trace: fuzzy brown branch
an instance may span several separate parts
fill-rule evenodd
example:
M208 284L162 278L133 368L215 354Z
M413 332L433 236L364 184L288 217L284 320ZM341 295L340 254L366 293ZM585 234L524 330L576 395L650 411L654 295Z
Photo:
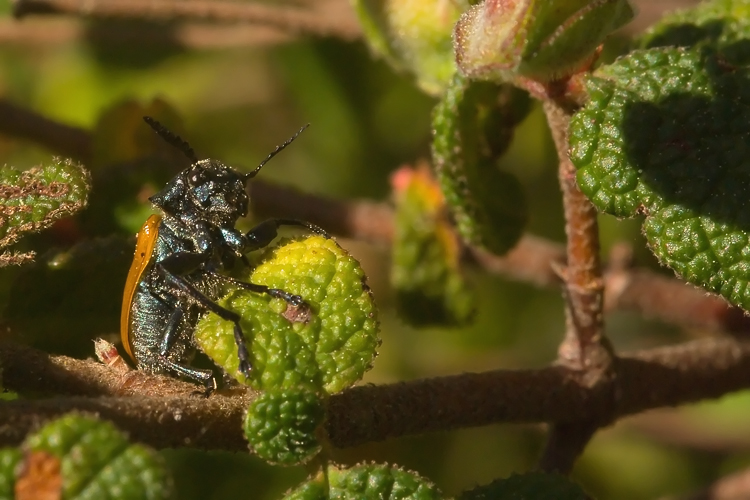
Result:
M566 248L566 266L560 268L566 302L566 328L564 338L558 349L558 363L581 372L587 384L604 405L614 405L613 381L615 376L613 351L604 333L604 283L600 255L599 233L596 209L580 190L576 182L575 169L568 155L568 128L572 111L562 103L549 99L543 105L559 159L559 180L562 193L567 241ZM574 423L553 425L540 462L542 470L566 473L571 470L576 459L601 424L596 419Z
M618 423L618 427L632 433L636 433L647 438L652 442L672 448L687 450L724 457L734 454L747 453L750 449L750 432L733 426L721 426L707 425L703 422L677 409L662 409L648 412L632 417Z
M750 469L745 469L738 472L725 476L707 488L701 491L681 498L681 500L740 500L750 498Z
M640 312L644 317L657 319L665 323L690 328L698 328L718 332L746 335L750 332L750 317L740 308L731 306L722 297L708 294L705 290L670 277L641 269L609 271L606 275L605 309L609 311L616 310L627 310Z
M192 50L221 49L239 47L257 47L275 45L293 40L294 36L287 32L269 26L229 25L216 26L194 23L188 23L172 26L166 31L162 25L139 25L110 23L93 29L83 21L75 19L35 19L20 23L16 21L0 19L0 43L10 45L56 47L61 44L89 41L102 45L126 45L133 47L173 46Z
M27 434L37 429L47 422L71 412L85 413L112 421L122 430L127 432L131 439L160 448L190 447L199 449L237 451L247 450L247 444L241 434L242 417L249 399L214 397L207 399L196 394L191 397L158 398L154 397L102 397L96 398L78 397L37 400L20 400L2 404L0 411L0 442L3 446L20 444Z
M355 202L336 200L301 192L295 189L264 182L260 180L254 180L250 187L251 210L255 214L262 216L270 216L300 218L317 224L334 234L350 238L382 244L390 244L393 237L393 209L387 204L364 201Z
M665 406L672 406L721 396L750 386L750 343L731 338L697 340L676 346L659 348L626 355L618 360L618 375L613 387L620 395L614 409L587 386L581 372L558 366L535 370L500 370L483 373L472 373L377 386L371 385L352 388L329 398L327 429L332 445L342 448L401 436L479 426L503 422L518 423L602 421ZM0 445L17 444L24 434L46 420L73 410L86 411L106 416L137 439L159 447L189 445L209 449L239 450L245 448L238 421L252 395L231 398L218 393L206 399L195 394L196 387L177 380L143 374L125 375L92 361L81 361L59 356L50 357L41 352L3 343L0 347L0 363L4 368L4 385L11 390L98 397L5 402L0 407ZM133 375L139 382L128 382Z
M69 15L108 19L145 19L157 21L201 21L219 23L250 23L273 27L287 32L299 35L332 36L348 40L358 39L361 35L359 25L350 6L342 0L327 0L303 5L285 4L280 5L256 2L243 2L196 0L92 0L84 2L77 0L14 0L14 16L21 18L31 15Z
M567 423L556 423L550 429L544 451L538 465L538 469L550 473L554 472L566 475L570 473L577 459L583 452L586 446L600 426L602 422L587 420L579 422Z
M27 109L16 105L0 98L0 134L12 136L36 142L63 156L73 158L85 163L89 159L91 148L91 137L89 133L82 129L50 120L43 116Z
M607 347L603 331L603 294L604 286L600 256L599 234L596 209L580 190L576 182L575 169L568 156L568 128L571 114L566 108L551 100L544 103L544 109L557 151L559 162L559 180L563 196L563 206L567 240L566 251L567 259L566 266L561 269L568 306L566 312L567 324L565 336L559 351L559 360L565 365L591 373L593 385L609 370L612 362L612 352Z

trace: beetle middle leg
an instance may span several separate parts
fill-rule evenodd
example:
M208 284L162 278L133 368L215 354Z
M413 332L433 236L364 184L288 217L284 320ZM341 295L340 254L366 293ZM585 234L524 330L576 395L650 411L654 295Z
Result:
M271 218L260 223L245 234L245 252L256 250L268 246L278 235L278 229L283 226L290 226L303 227L329 240L330 236L325 230L318 226L308 222L296 219L276 218ZM216 274L216 276L236 286L256 293L268 295L275 298L281 298L291 305L297 307L307 305L301 296L289 293L282 289L272 288L265 285L248 282L240 281L230 277ZM243 261L247 266L249 263L243 254Z
M269 295L274 298L280 298L287 302L290 305L299 307L305 304L304 300L301 296L289 293L282 289L272 288L265 285L242 281L236 279L228 276L212 273L215 276L236 286L256 293Z
M249 353L243 333L240 324L240 316L237 314L219 305L205 295L192 284L182 276L171 272L166 259L161 263L157 264L162 274L171 282L179 288L202 307L207 310L216 314L223 319L234 323L233 334L238 349L239 371L248 378L252 370ZM166 339L162 342L168 342L170 339ZM174 254L177 255L190 255L188 254Z
M157 345L152 346L145 346L147 353L142 355L140 364L145 365L153 370L157 368L174 373L199 382L205 386L207 395L216 390L216 383L211 370L199 369L184 365L171 359L169 355L181 331L181 327L185 319L185 313L181 305L172 303L164 298L158 288L149 291L151 297L157 300L163 310L171 310L166 326L160 333L161 335Z

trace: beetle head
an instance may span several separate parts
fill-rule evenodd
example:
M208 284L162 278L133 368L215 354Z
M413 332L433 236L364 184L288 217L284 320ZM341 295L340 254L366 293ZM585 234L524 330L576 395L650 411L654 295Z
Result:
M207 221L222 227L233 227L236 220L247 215L249 197L245 191L248 176L216 160L207 159L198 161L172 179L162 190L150 198L152 203L171 215L181 218Z
M153 204L172 216L193 221L206 221L222 227L233 227L236 221L247 214L249 199L245 190L247 182L256 175L268 161L294 141L308 125L304 126L289 139L277 147L250 173L244 174L233 169L216 160L198 160L192 148L188 143L152 118L143 117L147 124L166 141L180 150L190 159L192 165L172 179L163 189L149 199Z

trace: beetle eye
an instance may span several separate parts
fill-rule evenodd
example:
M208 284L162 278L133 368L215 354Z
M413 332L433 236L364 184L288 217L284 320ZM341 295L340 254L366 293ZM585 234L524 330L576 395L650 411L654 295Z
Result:
M189 181L194 185L199 185L205 182L206 178L205 174L202 169L194 169L189 175Z

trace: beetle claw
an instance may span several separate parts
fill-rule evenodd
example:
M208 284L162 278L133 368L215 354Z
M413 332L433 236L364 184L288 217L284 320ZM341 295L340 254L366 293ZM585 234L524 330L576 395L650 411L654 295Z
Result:
M241 360L239 366L239 371L247 378L249 378L251 374L252 370L251 364L246 360Z

